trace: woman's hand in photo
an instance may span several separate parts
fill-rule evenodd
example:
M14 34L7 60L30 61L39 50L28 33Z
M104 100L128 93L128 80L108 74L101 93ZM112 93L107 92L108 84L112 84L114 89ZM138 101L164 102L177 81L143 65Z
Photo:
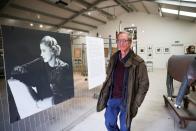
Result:
M23 74L27 72L25 68L22 66L15 66L13 69L12 74Z

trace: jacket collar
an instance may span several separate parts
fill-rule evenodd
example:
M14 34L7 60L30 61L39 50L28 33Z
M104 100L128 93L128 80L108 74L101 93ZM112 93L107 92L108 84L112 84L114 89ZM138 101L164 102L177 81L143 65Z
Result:
M129 53L127 54L128 58L127 56L127 61L125 63L125 67L129 67L133 65L133 59L135 55L135 52L134 54L133 50L130 49Z
M128 53L122 60L124 63L125 68L126 67L131 67L129 66L133 65L133 58L135 54L134 54L133 50L130 49ZM120 51L120 49L117 54L119 58Z

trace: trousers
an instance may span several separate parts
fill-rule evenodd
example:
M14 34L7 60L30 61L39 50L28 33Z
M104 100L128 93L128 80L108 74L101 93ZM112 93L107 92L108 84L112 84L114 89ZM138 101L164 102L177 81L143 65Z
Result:
M105 113L105 125L108 131L130 131L130 126L129 129L126 125L126 109L124 105L123 107L122 100L123 99L117 98L110 98L107 103L107 105ZM118 119L119 116L120 122L120 130L117 123Z
M176 105L181 106L181 104L186 93L188 89L189 85L188 86L189 80L187 76L185 76L182 82L177 96L176 101Z

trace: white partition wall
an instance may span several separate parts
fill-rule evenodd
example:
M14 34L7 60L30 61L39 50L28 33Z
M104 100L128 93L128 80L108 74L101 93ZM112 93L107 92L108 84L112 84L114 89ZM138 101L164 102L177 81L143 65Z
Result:
M89 89L91 89L98 86L102 84L105 79L105 66L104 49L104 43L102 38L90 37L86 37L87 53L88 72L88 79Z

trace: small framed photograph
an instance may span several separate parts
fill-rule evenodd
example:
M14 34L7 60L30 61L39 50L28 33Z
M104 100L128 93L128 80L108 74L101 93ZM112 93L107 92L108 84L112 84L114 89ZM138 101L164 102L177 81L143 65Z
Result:
M169 54L170 52L170 48L168 47L164 47L163 53L164 51L165 54Z
M152 45L148 45L147 48L147 52L153 52L153 48Z
M139 47L138 50L139 55L140 54L144 54L145 52L145 47Z
M155 51L157 54L161 54L162 52L162 48L160 47L156 47Z
M74 48L74 58L81 58L81 48Z
M108 57L109 51L109 49L108 48L104 48L104 56L107 57Z
M147 59L152 59L153 57L153 53L152 52L148 52L147 55Z

